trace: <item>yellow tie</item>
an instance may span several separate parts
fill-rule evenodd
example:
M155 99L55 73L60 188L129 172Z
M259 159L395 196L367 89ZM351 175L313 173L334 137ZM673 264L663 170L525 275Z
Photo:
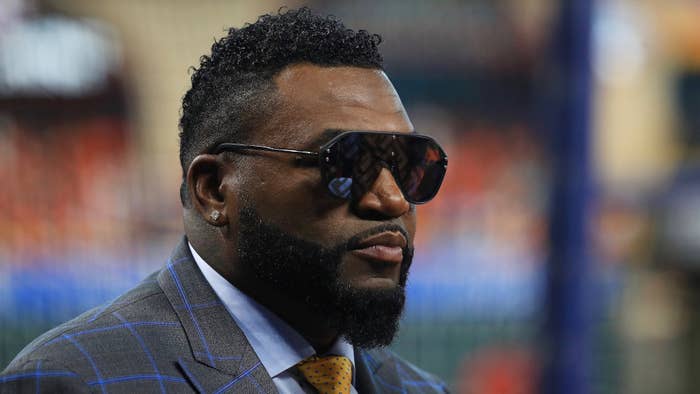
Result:
M341 356L327 356L323 357L313 356L296 365L308 382L317 389L320 394L348 394L351 392L352 380L352 363L348 358Z

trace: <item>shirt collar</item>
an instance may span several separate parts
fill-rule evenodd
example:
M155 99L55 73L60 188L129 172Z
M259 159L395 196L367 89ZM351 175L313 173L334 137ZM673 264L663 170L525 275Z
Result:
M270 376L274 377L294 366L303 360L315 354L314 348L295 330L280 318L263 306L239 290L224 278L202 259L189 242L188 245L197 265L207 281L212 287L240 328ZM341 336L331 347L327 354L346 356L354 366L354 348Z

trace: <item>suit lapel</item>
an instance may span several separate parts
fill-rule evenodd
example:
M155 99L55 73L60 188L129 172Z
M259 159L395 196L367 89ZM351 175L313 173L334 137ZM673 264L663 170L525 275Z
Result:
M195 360L191 360L179 359L178 365L193 387L200 393L278 393L274 384L262 365L259 362L248 369L239 374L234 376L227 374L203 364Z
M388 359L382 352L374 350L364 350L356 348L355 353L356 381L358 393L402 393L406 391L398 374L395 363Z
M159 273L157 280L182 323L194 360L179 359L179 365L194 387L201 392L214 392L231 390L231 392L253 392L276 393L274 384L242 332L204 277L191 256L186 239L183 239L178 246L164 269Z
M363 351L356 349L355 356L355 370L356 368L355 377L356 389L358 393L364 393L374 394L379 392L377 387L378 383L374 380L374 372L364 357Z

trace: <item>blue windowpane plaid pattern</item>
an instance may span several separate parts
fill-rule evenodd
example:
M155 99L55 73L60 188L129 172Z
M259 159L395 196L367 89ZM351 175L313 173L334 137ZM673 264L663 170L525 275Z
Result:
M39 393L72 392L130 393L139 392L170 393L192 392L209 393L276 393L275 386L244 336L202 275L183 240L163 269L151 275L133 289L109 304L98 307L46 333L29 344L0 375L0 393ZM444 384L385 350L363 351L356 348L356 387L359 393L374 392L430 393L447 391Z

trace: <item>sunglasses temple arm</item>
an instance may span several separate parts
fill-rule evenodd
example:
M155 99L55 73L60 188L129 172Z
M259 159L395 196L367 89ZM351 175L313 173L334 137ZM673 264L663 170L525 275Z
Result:
M226 143L218 146L214 153L220 153L224 151L252 150L259 150L273 152L287 153L303 155L308 157L312 157L317 158L319 153L314 152L298 150L282 148L276 148L265 146L257 145L253 145L230 143Z

